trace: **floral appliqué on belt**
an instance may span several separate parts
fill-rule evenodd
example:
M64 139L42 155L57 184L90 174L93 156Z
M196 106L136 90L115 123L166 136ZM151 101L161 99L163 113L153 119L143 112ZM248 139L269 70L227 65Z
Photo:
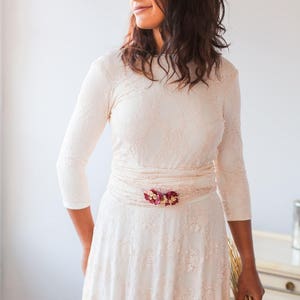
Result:
M144 198L152 204L157 205L162 205L164 204L165 206L169 205L173 205L179 202L178 195L178 193L174 191L169 191L165 193L163 193L154 189L152 189L144 191Z

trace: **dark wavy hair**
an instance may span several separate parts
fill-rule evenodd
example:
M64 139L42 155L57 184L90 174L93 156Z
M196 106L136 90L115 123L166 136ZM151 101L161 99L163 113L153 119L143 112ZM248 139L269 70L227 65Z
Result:
M163 41L163 45L161 51L157 53L156 45L152 29L142 29L136 26L134 13L130 17L130 23L128 32L125 37L124 42L120 48L121 52L121 58L124 64L129 66L133 71L143 74L152 81L158 81L153 77L152 66L153 56L157 56L158 63L168 75L171 63L173 71L168 80L176 73L180 77L171 83L179 83L178 88L189 85L189 90L200 81L208 85L206 80L209 76L214 65L218 71L220 63L221 49L230 47L222 36L227 30L222 23L225 12L224 0L155 0L156 4L160 7L164 15L164 19L159 28ZM161 65L159 60L164 54L167 59L168 70ZM188 66L190 62L194 62L196 67L194 73L195 77L193 78ZM179 69L179 75L177 72L176 67Z

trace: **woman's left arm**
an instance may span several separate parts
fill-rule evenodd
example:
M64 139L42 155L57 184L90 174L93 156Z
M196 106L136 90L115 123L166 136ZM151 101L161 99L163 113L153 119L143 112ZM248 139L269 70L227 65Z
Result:
M235 243L240 255L242 263L242 271L239 277L238 286L238 293L237 300L244 300L246 295L251 296L253 300L261 300L263 295L265 291L260 281L256 267L252 235L251 220L233 221L228 221L229 226Z
M243 267L238 284L238 296L237 300L244 300L246 295L252 296L252 300L261 300L264 293L263 287L259 279L258 273L256 269L252 238L251 221L252 216L251 211L251 207L250 194L243 154L243 145L242 141L240 120L241 100L239 81L239 73L235 66L224 59L225 69L229 66L229 71L224 75L222 86L224 130L222 140L218 146L218 153L215 161L217 182L221 197L224 213L231 230L232 235L242 260Z

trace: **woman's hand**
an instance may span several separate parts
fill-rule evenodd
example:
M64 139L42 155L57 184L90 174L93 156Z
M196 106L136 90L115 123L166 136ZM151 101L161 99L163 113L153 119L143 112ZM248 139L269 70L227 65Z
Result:
M242 270L238 280L238 289L237 300L245 300L246 296L249 296L248 299L255 300L261 300L263 295L265 291L260 281L256 267L251 226L251 218L246 220L238 220L228 221L232 235L238 251L240 255L242 263Z
M256 267L252 266L243 266L241 273L238 280L238 289L237 300L243 300L247 299L246 296L250 296L253 297L248 299L255 300L261 300L263 295L265 291L259 277Z
M88 260L90 252L90 247L88 246L89 247L84 247L83 250L83 252L81 264L82 271L84 275L85 276L87 265Z

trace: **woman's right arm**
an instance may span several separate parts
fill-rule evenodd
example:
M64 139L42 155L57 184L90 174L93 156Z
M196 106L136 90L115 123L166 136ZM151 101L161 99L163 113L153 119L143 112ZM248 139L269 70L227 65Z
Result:
M86 170L86 166L109 117L110 111L110 104L109 106L111 78L105 68L105 63L104 56L100 56L90 64L89 70L82 83L75 107L64 136L56 164L59 187L61 191L63 206L66 207L78 234L83 247L86 248L90 246L94 225L90 208L91 203Z
M91 211L90 206L87 207L82 209L71 209L67 208L67 210L71 218L84 250L89 250L91 245L93 234L94 227L94 223Z

